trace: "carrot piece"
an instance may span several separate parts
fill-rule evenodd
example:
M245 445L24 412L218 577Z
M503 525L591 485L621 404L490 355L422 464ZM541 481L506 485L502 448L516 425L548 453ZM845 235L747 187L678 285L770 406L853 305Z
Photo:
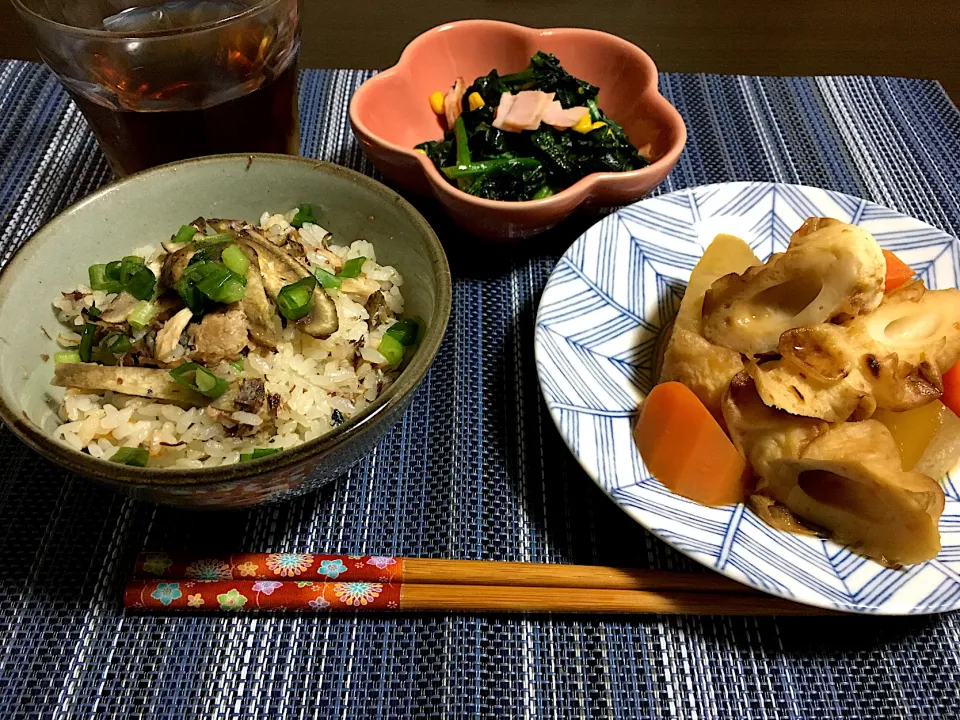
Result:
M882 252L886 261L885 292L889 292L901 286L913 278L915 274L913 270L901 260L891 251L884 249Z
M944 390L940 401L945 405L956 415L960 418L960 363L957 363L946 373L942 376Z
M706 505L721 505L741 502L746 495L749 477L747 464L712 415L692 391L679 382L667 382L654 387L643 404L634 432L634 438L646 466L655 477L674 493Z

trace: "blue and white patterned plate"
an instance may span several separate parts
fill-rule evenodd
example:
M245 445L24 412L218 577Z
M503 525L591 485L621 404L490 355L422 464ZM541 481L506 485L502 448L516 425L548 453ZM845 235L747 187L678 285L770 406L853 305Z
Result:
M548 281L538 311L535 346L539 379L550 413L567 444L586 472L619 506L650 531L690 557L730 577L764 591L809 604L847 611L895 615L943 612L960 608L960 466L943 480L947 503L939 526L944 547L936 560L902 570L889 570L832 542L772 530L742 505L716 508L703 506L668 492L645 468L632 439L632 427L639 404L653 385L661 329L669 326L679 306L691 270L712 238L721 231L745 238L761 259L786 248L792 231L810 216L834 217L863 227L917 271L931 289L960 285L960 248L956 239L931 226L890 209L851 196L807 187L768 183L726 183L685 190L642 201L607 216L578 239L563 256Z

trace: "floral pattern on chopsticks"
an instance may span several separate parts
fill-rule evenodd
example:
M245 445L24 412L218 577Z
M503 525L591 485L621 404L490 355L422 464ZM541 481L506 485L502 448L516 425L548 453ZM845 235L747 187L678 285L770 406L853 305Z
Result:
M141 553L136 566L135 577L184 578L204 582L227 580L281 580L359 582L388 583L401 581L403 574L403 559L392 556L325 555L292 552L276 553L243 553L216 557L178 553Z
M382 570L392 565L395 565L397 561L395 557L379 556L371 556L366 560L366 564L370 565Z
M234 612L267 611L313 612L322 611L371 611L400 609L400 583L286 581L266 580L240 580L163 582L155 580L133 580L127 587L124 601L127 608L162 610L215 611Z
M165 606L169 606L174 601L181 597L182 593L179 587L179 583L158 583L156 587L150 596L157 600Z
M236 566L236 569L239 573L241 577L255 577L259 566L251 562L246 562Z
M258 581L254 583L252 590L255 592L261 592L267 595L272 594L277 589L283 587L283 583L275 581Z
M269 569L281 577L292 577L300 575L312 566L314 556L310 554L286 553L276 553L267 555L266 564Z
M222 610L241 610L249 599L243 595L235 588L226 592L217 595L217 600Z
M210 582L231 579L232 573L229 565L218 559L203 559L194 562L188 565L185 572L186 577L199 580L203 582Z
M347 568L340 559L335 559L333 560L325 560L321 561L320 566L319 573L331 579L336 579L342 574L347 572Z
M152 575L160 576L164 575L165 571L173 565L172 559L165 553L147 553L142 563L143 572Z
M351 583L338 583L334 585L334 592L337 597L342 603L356 607L365 606L373 602L380 594L383 588L382 584L353 582Z

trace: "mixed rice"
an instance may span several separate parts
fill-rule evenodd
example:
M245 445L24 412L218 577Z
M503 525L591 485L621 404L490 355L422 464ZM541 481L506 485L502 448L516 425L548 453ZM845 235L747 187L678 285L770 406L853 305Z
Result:
M260 457L323 436L371 404L395 377L401 360L395 352L398 337L404 348L412 344L410 333L399 333L404 306L401 277L394 267L378 265L374 245L361 239L344 246L333 244L331 235L315 222L296 222L303 208L282 215L263 213L258 226L232 221L197 220L169 241L137 250L125 259L124 283L137 275L137 257L157 280L154 296L138 301L103 278L103 270L90 270L100 281L65 292L54 303L62 325L55 384L66 387L54 436L72 448L106 460L155 467L196 468L223 465ZM197 263L195 249L175 282L176 259L188 256L181 251L226 237L224 246ZM209 264L208 272L227 279L205 297L183 278L208 291L212 286L190 267ZM265 297L273 315L254 322L250 295L256 291ZM320 332L310 330L320 304L336 314ZM282 265L280 280L269 275L274 260ZM188 301L202 303L203 312L192 312ZM304 297L312 314L291 320L304 310ZM289 256L282 259L259 240ZM213 265L232 267L230 277ZM298 295L287 289L296 285L306 289ZM129 320L139 312L146 324ZM246 278L240 289L228 283ZM237 244L244 253L225 250ZM286 262L292 258L305 272ZM241 253L250 261L245 270Z

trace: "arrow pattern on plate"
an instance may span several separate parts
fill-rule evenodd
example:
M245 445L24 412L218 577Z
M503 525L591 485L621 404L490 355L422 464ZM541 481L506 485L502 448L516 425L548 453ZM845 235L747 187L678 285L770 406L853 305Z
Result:
M957 240L931 226L890 209L839 193L799 186L757 182L723 184L690 189L646 200L607 216L578 239L559 262L543 293L536 325L536 360L542 390L554 422L587 473L629 514L663 540L702 563L768 592L824 606L870 613L926 613L960 609L960 472L943 480L947 501L940 527L944 550L936 560L902 571L887 569L831 542L775 531L743 507L709 508L670 493L647 472L634 446L631 431L638 405L655 382L654 371L661 335L671 324L690 273L706 245L718 231L742 235L762 258L786 248L791 232L810 216L828 216L859 224L911 265L931 288L960 286L960 251Z

